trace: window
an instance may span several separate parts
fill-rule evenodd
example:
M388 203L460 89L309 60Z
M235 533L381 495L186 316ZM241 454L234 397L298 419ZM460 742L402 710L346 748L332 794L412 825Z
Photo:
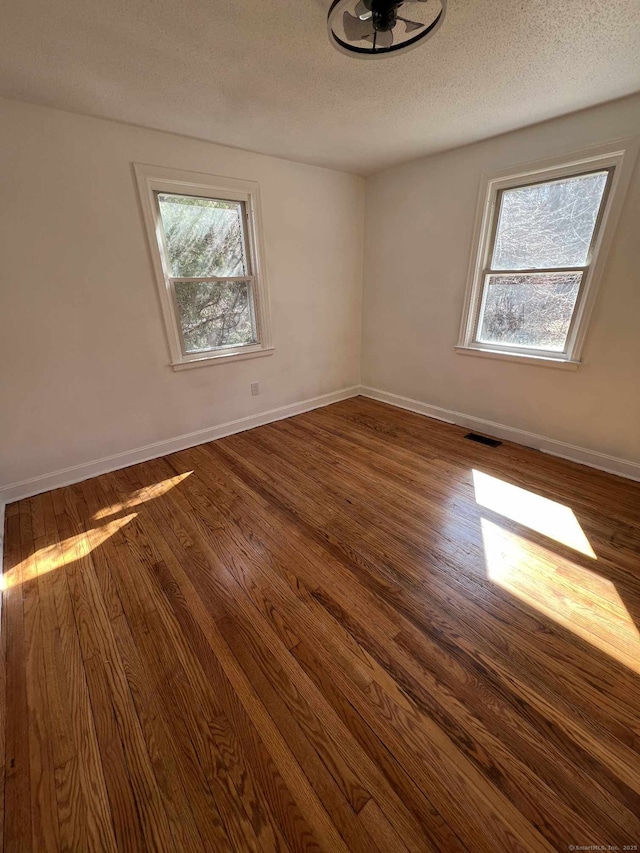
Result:
M609 239L614 226L613 201L620 183L624 151L613 151L563 164L485 181L482 191L482 207L460 341L457 349L465 353L524 360L557 366L577 366L589 314L595 295L595 284L604 260L603 244L605 236Z
M204 364L268 354L273 351L270 341L266 284L260 261L259 226L259 191L256 183L136 165L135 169L153 257L161 304L167 332L172 365L177 369Z

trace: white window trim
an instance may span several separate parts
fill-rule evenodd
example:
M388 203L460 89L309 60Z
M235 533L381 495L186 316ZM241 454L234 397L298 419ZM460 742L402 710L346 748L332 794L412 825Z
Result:
M222 364L244 359L270 355L274 349L271 336L270 310L263 248L260 190L256 182L135 163L134 168L151 255L170 356L170 363L175 371L212 364ZM166 254L163 230L156 198L158 192L197 196L243 202L246 215L246 236L250 258L250 275L244 278L253 279L256 328L258 343L206 352L184 353L180 326L172 293L169 271L165 263Z
M467 287L459 339L455 349L459 354L506 360L519 363L572 370L578 369L589 323L608 256L640 146L640 138L629 138L573 154L566 157L549 159L481 178ZM565 349L562 353L481 343L475 339L484 286L484 274L492 242L491 238L499 191L521 185L570 176L580 172L613 168L613 175L604 203L598 232L592 248L592 260L585 275L574 311Z

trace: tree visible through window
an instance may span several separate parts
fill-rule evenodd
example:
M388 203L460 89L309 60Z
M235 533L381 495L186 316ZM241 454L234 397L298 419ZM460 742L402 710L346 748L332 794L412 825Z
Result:
M581 273L536 273L527 275L489 275L485 282L485 297L478 337L480 341L563 352L581 281Z
M475 339L480 343L563 353L582 283L588 267L597 222L609 176L608 169L596 172L502 190L497 194L493 238L486 270Z
M164 235L169 272L174 290L179 322L186 354L222 348L248 345L257 343L252 276L247 255L244 227L244 203L182 195L158 193L157 197Z
M268 290L263 248L260 188L255 181L185 171L166 167L135 163L134 167L149 244L171 364L174 370L207 365L229 363L235 360L271 355L273 351Z
M529 166L518 174L508 173L484 179L481 189L473 259L457 351L486 357L519 356L526 360L566 367L579 364L587 323L594 304L597 285L632 168L625 160L627 150L639 147L633 140L612 148L591 149L572 161L541 164L540 168Z

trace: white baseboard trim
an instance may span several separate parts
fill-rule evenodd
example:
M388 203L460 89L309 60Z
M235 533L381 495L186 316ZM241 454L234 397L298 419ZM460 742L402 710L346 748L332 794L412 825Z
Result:
M640 482L640 464L562 442L502 424L439 407L367 386L352 386L340 390L183 435L16 483L0 486L0 562L1 566L5 505L18 500L168 454L308 411L359 395L367 397L441 421L457 425L540 450L546 453Z
M415 400L367 386L361 386L360 391L361 396L368 397L403 409L422 414L428 417L451 424L455 424L456 422L453 417L455 413Z
M224 437L229 435L283 419L356 396L360 393L360 386L352 386L340 390L197 431L89 462L67 468L37 477L0 487L0 506L54 489L73 484L93 477Z
M473 416L431 405L367 386L361 386L360 395L433 418L539 450L550 455L556 456L632 480L640 481L640 464L601 453L505 425Z

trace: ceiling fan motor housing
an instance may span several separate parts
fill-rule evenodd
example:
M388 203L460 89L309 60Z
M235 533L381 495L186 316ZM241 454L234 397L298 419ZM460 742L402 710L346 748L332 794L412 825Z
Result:
M371 0L372 23L375 30L382 32L386 32L392 30L395 26L397 22L397 9L400 4L391 0Z

